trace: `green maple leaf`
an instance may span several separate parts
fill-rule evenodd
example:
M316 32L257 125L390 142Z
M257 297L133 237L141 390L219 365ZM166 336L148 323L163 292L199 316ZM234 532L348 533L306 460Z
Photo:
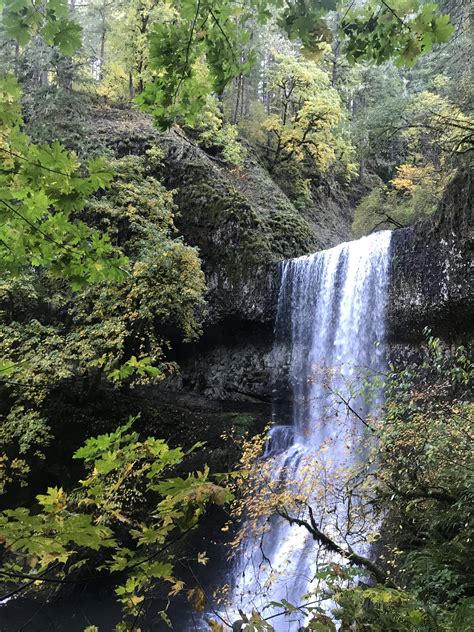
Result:
M49 24L55 24L54 33L50 42L55 45L66 55L71 55L82 46L81 38L82 28L77 23L62 17L60 20ZM48 26L43 29L43 33L46 37Z
M31 32L28 26L18 15L12 13L6 15L3 19L3 26L7 36L16 40L21 47L25 45L31 40Z
M100 188L108 188L113 180L114 174L112 170L108 167L105 158L100 157L89 160L87 164L89 172L89 181L94 191Z
M47 43L51 45L54 44L55 38L61 27L59 21L53 20L47 22L42 31L43 36Z
M451 24L449 16L445 15L442 15L435 19L432 28L434 39L436 43L445 43L449 40L452 35L454 31L454 26Z
M68 0L48 0L47 7L48 12L54 13L57 18L61 17L65 17L69 14Z

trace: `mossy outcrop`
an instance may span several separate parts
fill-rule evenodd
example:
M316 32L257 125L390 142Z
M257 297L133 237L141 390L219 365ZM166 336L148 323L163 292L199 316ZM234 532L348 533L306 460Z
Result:
M424 327L430 327L434 334L447 339L461 338L472 335L474 326L473 258L474 250L474 219L472 203L474 178L472 172L460 171L448 187L435 215L408 228L395 231L392 238L391 255L390 288L387 319L389 339L394 342L412 342L421 340Z

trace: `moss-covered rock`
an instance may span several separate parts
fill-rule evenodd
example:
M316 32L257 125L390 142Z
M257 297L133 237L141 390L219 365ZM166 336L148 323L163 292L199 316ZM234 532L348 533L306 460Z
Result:
M276 275L274 264L283 259L301 255L318 249L317 238L310 226L261 166L249 158L242 169L230 169L205 153L175 130L162 138L161 145L167 151L162 174L168 187L176 191L175 198L179 211L176 223L186 242L199 248L209 289L210 322L232 315L253 320L265 320L272 317L267 308L275 299L274 286L266 280L268 274Z
M96 113L94 131L98 143L107 146L116 155L143 153L153 146L158 146L165 154L159 176L175 194L175 201L179 209L176 224L186 243L199 248L208 286L209 322L215 322L228 316L263 321L272 319L276 293L275 275L279 276L275 262L332 246L348 236L350 228L350 212L346 198L340 206L335 196L314 186L306 205L295 204L279 185L284 183L288 192L293 175L280 173L272 177L251 148L247 146L245 162L241 168L231 167L214 155L208 154L179 128L164 134L158 133L147 116L131 110L104 108Z
M473 277L473 259L474 243L472 198L474 183L472 172L461 171L453 180L447 189L437 212L431 217L405 229L398 230L393 233L391 250L390 291L387 320L390 339L399 342L421 340L423 327L429 326L435 334L445 338L462 337L472 333L474 308Z

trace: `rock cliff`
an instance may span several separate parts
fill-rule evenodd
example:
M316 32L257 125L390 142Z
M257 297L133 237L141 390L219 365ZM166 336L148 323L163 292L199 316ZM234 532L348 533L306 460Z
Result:
M391 246L390 283L387 311L387 334L392 359L400 361L417 352L417 347L423 339L423 328L428 327L436 335L448 342L472 339L474 329L473 252L472 174L461 172L454 179L447 190L437 212L433 216L410 227L394 231ZM202 393L209 397L240 399L270 397L269 389L276 356L271 354L272 335L271 326L276 314L279 280L279 266L275 265L247 270L245 277L238 280L233 287L242 300L234 314L239 320L241 341L230 345L222 340L217 347L209 346L200 354L194 355L191 363L183 362L184 373L198 375ZM234 326L224 320L221 327ZM282 366L277 371L281 378ZM255 331L260 331L255 340Z
M311 199L303 208L285 192L289 189L275 181L251 151L241 169L231 169L215 156L207 153L179 129L159 135L146 116L128 111L102 111L96 127L98 137L118 155L141 153L157 145L165 155L158 176L174 191L178 210L176 224L185 241L199 249L207 281L209 310L202 339L196 345L178 346L175 350L181 369L180 376L166 382L163 388L177 397L192 394L210 399L260 404L271 400L270 386L274 360L272 353L273 329L279 289L279 261L330 247L350 238L351 209L346 196L321 187L313 190ZM393 231L387 325L389 340L392 346L416 343L421 340L423 328L427 326L437 335L450 339L457 335L472 335L473 322L472 261L472 174L462 172L449 186L436 214L412 227Z
M474 327L473 255L474 243L474 229L472 201L473 187L473 174L463 170L454 178L447 190L436 214L411 227L395 231L392 238L390 296L387 319L389 339L394 342L411 342L419 340L424 327L430 327L435 334L447 339L472 335Z

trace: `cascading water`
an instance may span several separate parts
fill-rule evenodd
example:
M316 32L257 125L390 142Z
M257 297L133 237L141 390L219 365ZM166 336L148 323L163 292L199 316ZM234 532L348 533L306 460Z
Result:
M264 453L264 462L271 465L271 482L278 489L310 485L324 477L330 483L355 466L362 463L369 442L365 422L380 404L382 386L375 381L384 369L384 320L391 232L383 231L353 242L345 243L329 250L285 262L283 267L275 334L275 350L288 349L289 379L293 395L293 425L274 425ZM303 595L311 588L317 559L326 562L334 558L317 545L304 527L291 525L282 517L274 517L269 529L257 538L246 538L234 570L234 585L231 599L233 612L259 610L272 601L299 604ZM327 484L324 499L312 499L322 529L336 539L341 530L347 508L336 492L338 485ZM274 616L271 622L277 631L297 630L302 621L294 616L289 618ZM372 380L371 396L362 397L354 392L354 385L360 382L361 371L365 377L365 385ZM355 549L361 546L353 525L344 535ZM267 609L264 616L277 613Z

